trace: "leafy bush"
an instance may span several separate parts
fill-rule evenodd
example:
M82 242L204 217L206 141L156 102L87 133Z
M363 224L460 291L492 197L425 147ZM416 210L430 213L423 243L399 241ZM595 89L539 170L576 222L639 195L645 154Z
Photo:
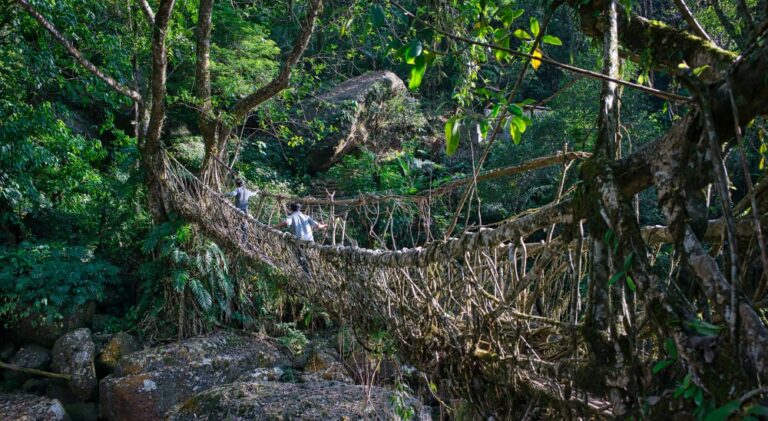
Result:
M118 269L107 262L95 257L92 250L81 246L69 246L59 243L49 243L37 244L25 242L15 248L0 247L0 315L3 319L5 327L10 327L20 320L34 313L39 313L49 320L60 319L64 313L89 301L98 301L104 298L105 286L117 283Z

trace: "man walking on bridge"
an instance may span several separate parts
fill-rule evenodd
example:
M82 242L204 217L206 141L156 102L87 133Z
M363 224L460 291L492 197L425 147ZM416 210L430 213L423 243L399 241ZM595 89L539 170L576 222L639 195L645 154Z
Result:
M228 193L225 193L226 196L235 198L235 204L236 208L248 214L248 202L250 198L258 193L258 190L254 191L249 190L244 186L244 182L242 178L236 178L236 189Z
M301 212L301 203L291 203L290 206L291 214L287 216L287 218L276 225L275 228L278 229L285 227L290 227L292 232L298 239L306 241L314 242L313 233L312 228L323 229L327 227L327 224L319 223L313 220L312 218Z
M298 239L310 242L314 242L314 240L312 228L323 229L327 227L327 224L315 222L315 220L301 212L301 203L291 203L290 206L291 213L286 219L275 225L275 229L279 229L285 227L290 227L293 234ZM296 248L296 255L299 265L307 275L311 277L309 266L306 255L301 248Z

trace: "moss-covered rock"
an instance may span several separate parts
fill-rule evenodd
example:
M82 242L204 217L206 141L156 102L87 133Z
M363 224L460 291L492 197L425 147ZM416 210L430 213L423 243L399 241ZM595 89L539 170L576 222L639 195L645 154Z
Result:
M218 385L232 382L245 373L261 368L270 368L289 364L288 360L270 340L226 332L219 332L207 336L188 339L181 342L133 353L122 357L116 367L114 374L103 379L100 384L101 416L109 420L129 420L134 421L162 419L169 409L196 394Z
M0 394L0 420L31 421L63 421L71 419L67 415L62 405L58 400L31 395L21 394Z

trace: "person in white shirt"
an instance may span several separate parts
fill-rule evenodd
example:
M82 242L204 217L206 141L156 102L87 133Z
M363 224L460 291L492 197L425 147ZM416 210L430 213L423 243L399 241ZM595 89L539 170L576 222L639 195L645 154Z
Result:
M287 218L274 226L278 229L285 227L289 227L294 236L302 241L314 242L313 232L313 228L318 229L323 229L327 227L327 224L315 222L315 220L301 212L301 203L290 203L291 214L286 217ZM299 265L306 274L311 278L311 273L309 267L309 263L305 254L302 248L296 248L296 255Z
M306 241L314 242L313 233L313 228L319 229L323 229L327 227L327 224L319 223L314 220L310 217L301 212L301 203L291 203L290 206L291 214L287 216L287 218L276 225L275 228L279 229L285 227L289 227L291 231L298 239Z

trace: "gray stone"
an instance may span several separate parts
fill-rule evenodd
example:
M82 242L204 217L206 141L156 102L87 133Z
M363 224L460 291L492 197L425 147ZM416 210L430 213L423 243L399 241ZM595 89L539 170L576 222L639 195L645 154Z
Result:
M36 344L26 344L12 358L9 363L20 367L41 370L47 370L51 361L51 353L48 349ZM11 371L7 371L5 375L7 379L22 382L32 376L25 373Z
M304 113L302 120L311 121L315 119L322 121L324 126L330 128L327 133L320 133L320 138L309 143L307 162L311 172L326 170L348 153L364 144L376 151L399 145L379 141L396 137L387 135L388 132L399 132L398 139L411 133L418 126L426 126L426 121L418 110L416 105L411 106L412 110L406 113L391 108L396 107L392 101L397 98L400 105L416 103L407 97L407 90L402 80L390 71L373 71L348 80L338 85L311 101L302 104L301 108ZM303 133L301 128L294 129L312 140L314 133Z
M125 332L120 332L111 337L98 354L96 362L100 370L107 372L113 372L121 357L141 350L141 344L137 338Z
M31 421L66 421L70 420L66 412L60 402L54 399L49 398L23 394L0 394L0 420Z
M348 372L348 371L333 352L328 349L319 349L312 354L304 366L304 374L302 377L304 381L327 381L331 380L348 383L354 383Z
M226 332L219 332L203 337L193 338L176 343L123 356L118 363L113 374L104 378L100 383L100 407L101 417L113 421L137 421L162 419L167 411L196 394L218 385L232 382L239 377L258 368L270 368L288 364L288 360L275 344L268 340Z
M275 367L271 368L258 368L240 376L236 381L239 382L270 381L279 381L284 377L285 371L279 367Z
M48 379L40 378L34 378L34 377L27 380L23 383L22 388L26 393L35 394L42 394L46 389L49 383Z
M339 382L326 381L327 382L296 383L260 382L232 383L216 387L195 396L172 410L167 417L167 421L186 421L227 420L231 421L265 419L339 420L346 419L362 419L385 420L400 419L399 415L409 410L413 415L412 420L431 420L430 411L417 400L408 395L373 386L369 388L361 385L352 385Z
M84 401L89 399L97 385L97 380L94 362L95 356L95 346L91 338L91 331L85 327L70 332L59 338L53 346L53 362L52 367L55 371L71 375L72 379L69 383L72 392Z

